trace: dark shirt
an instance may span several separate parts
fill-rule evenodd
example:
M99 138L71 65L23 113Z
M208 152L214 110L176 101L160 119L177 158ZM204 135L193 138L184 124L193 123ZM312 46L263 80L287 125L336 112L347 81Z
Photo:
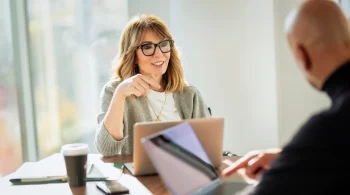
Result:
M260 183L255 187L254 195L289 195L318 194L350 194L349 190L350 186L349 179L350 161L346 160L350 150L350 62L347 62L332 74L325 83L322 89L332 99L332 104L330 108L315 115L306 122L291 140L283 149L279 157L272 164L272 168L264 173Z

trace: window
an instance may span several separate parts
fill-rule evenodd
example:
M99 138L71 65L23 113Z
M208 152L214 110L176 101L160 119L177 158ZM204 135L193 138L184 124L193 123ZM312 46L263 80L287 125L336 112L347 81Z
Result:
M100 91L111 75L111 62L117 51L119 36L128 19L127 8L127 0L51 0L47 1L37 0L30 0L27 4L30 51L30 60L33 89L38 140L39 158L43 158L59 150L62 144L77 142L84 142L89 144L91 152L95 150L93 143L95 128L97 123L96 116L99 111L99 97Z
M9 0L0 1L0 76L0 176L9 174L17 169L22 163L22 156L21 141L17 99L16 89L15 70L12 52L13 50L12 45L10 11Z

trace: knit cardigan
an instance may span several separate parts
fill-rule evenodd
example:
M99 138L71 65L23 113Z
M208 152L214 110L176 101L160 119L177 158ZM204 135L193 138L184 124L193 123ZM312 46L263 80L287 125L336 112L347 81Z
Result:
M142 96L133 98L127 97L125 101L123 120L123 128L124 138L117 142L109 133L104 124L104 118L107 112L116 88L122 81L112 80L105 85L102 90L100 96L100 112L97 117L97 121L98 123L95 136L95 145L99 153L100 153L104 156L113 156L119 154L132 154L133 150L133 127L136 122L143 122L152 121L151 113L149 107L146 97ZM172 93L175 103L177 109L181 119L202 118L210 117L207 107L200 93L194 86L186 85L182 91Z

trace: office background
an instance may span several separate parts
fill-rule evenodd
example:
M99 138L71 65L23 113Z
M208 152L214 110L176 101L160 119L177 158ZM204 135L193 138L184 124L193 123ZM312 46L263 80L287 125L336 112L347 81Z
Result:
M288 47L283 30L285 16L301 0L190 0L8 0L0 0L0 69L0 177L14 171L25 161L36 161L57 152L62 144L74 142L85 142L89 144L91 152L96 152L93 143L96 120L96 115L99 111L99 94L102 87L111 76L111 62L118 50L119 36L128 19L138 13L150 13L159 16L168 24L180 50L187 80L198 88L215 116L225 116L225 129L224 148L240 155L254 149L282 146L306 119L311 114L329 106L329 100L310 87L300 73ZM344 7L349 6L348 1L341 1Z

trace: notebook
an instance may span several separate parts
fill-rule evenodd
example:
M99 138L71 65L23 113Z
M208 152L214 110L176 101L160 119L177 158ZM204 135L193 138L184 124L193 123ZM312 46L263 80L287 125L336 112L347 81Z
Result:
M64 162L63 157L59 157L50 157L56 162L54 163L30 162L26 162L16 171L9 176L9 180L13 185L30 184L53 183L58 183L67 182L66 170ZM88 162L87 167L87 181L101 181L111 179L117 179L121 176L122 172L120 169L115 168L113 163L106 163L100 162L94 161L96 162ZM52 156L58 155L62 155L60 154L56 154ZM53 169L52 165L56 166Z

